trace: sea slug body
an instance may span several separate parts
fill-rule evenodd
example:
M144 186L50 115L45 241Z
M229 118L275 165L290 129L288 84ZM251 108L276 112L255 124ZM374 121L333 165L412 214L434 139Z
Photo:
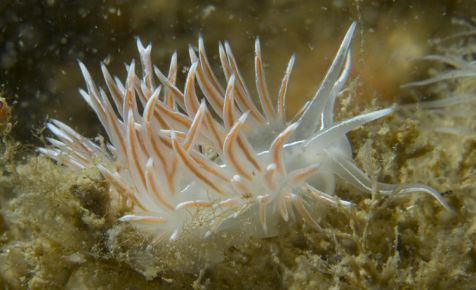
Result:
M323 202L336 206L351 207L352 202L339 198L334 192L337 177L366 192L373 190L369 177L353 163L351 146L345 134L362 125L392 113L394 109L388 108L355 116L335 123L333 113L336 98L343 89L350 72L351 60L350 44L357 24L353 23L348 30L329 69L315 95L304 107L292 123L286 121L286 93L295 58L290 59L279 89L275 105L267 89L259 39L255 45L255 80L260 109L255 105L250 91L244 81L228 42L219 43L219 57L227 85L221 84L211 67L200 36L197 51L190 47L189 55L192 62L182 91L175 84L178 69L176 53L172 57L169 72L165 74L151 63L151 44L145 47L137 40L143 76L137 76L134 60L127 68L127 78L124 84L110 74L105 66L101 66L108 93L103 88L97 87L85 66L79 63L88 89L79 92L97 115L109 138L106 148L101 147L58 120L51 120L47 126L57 139L48 138L51 147L39 148L42 153L69 166L80 169L96 167L110 184L111 197L128 199L133 207L132 212L119 218L160 239L167 238L173 240L180 236L185 225L191 223L199 214L206 222L195 228L200 237L207 237L223 230L242 226L244 218L252 219L251 236L262 237L275 235L278 223L301 219L318 228L319 224L313 216L313 202ZM397 185L378 183L380 194L389 195L399 193L423 192L431 195L445 208L450 209L439 193L430 187L420 184Z

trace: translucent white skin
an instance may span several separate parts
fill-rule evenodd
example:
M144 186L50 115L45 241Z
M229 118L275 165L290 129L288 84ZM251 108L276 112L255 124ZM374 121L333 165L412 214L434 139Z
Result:
M351 61L350 46L356 24L353 23L347 32L335 58L314 97L306 104L294 123L288 123L285 118L285 96L295 57L291 57L280 87L276 107L272 102L265 82L259 39L255 46L256 87L262 110L257 109L236 65L236 61L227 42L218 46L227 87L222 87L211 69L200 36L198 54L190 47L189 52L192 63L182 92L175 85L177 69L176 54L173 55L168 76L152 65L150 56L151 46L144 47L139 40L138 45L142 66L142 78L136 77L134 61L127 68L128 76L125 84L110 75L104 65L102 69L110 96L96 86L84 65L80 64L88 90L79 92L96 113L107 133L110 143L105 151L58 120L52 120L47 126L58 139L48 138L53 148L39 148L41 152L70 166L80 169L96 166L111 184L112 197L130 199L134 207L133 212L120 218L123 222L130 222L159 239L166 237L174 241L195 219L203 222L193 228L199 236L206 237L226 229L248 227L250 236L270 236L275 234L279 220L287 222L294 219L302 219L319 228L312 212L314 202L324 202L334 206L350 207L352 202L340 199L334 192L337 176L365 192L372 192L372 184L368 176L353 163L351 148L346 133L364 124L392 113L392 108L362 114L340 122L335 122L333 112L336 97L342 90L350 72ZM430 187L419 184L397 185L378 183L379 192L386 195L398 193L423 192L430 194L445 208L449 207L439 193ZM204 99L197 97L196 86L197 82ZM161 84L155 86L154 71ZM142 104L143 112L139 112L138 100Z

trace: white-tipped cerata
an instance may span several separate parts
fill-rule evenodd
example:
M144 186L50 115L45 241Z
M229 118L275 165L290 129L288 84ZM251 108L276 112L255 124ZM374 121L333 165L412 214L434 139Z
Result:
M119 219L133 224L149 233L174 240L180 237L185 225L198 214L208 220L199 227L200 235L207 237L224 229L249 227L255 236L269 236L276 232L279 221L287 222L297 218L319 228L313 212L313 203L322 202L335 206L351 207L351 202L338 197L334 192L336 176L367 192L372 190L372 183L368 176L354 164L346 134L358 127L392 113L393 109L389 108L359 115L335 123L333 111L336 97L343 89L350 72L351 59L350 48L356 24L352 23L329 69L315 95L306 105L296 122L291 124L286 121L286 95L295 56L290 59L276 97L271 95L266 82L263 56L259 39L255 41L255 91L247 87L228 42L219 43L219 56L225 79L223 83L213 70L206 55L203 37L199 36L198 51L189 48L191 65L186 77L183 91L176 85L177 71L177 55L173 54L168 72L162 71L151 63L151 44L145 46L137 39L142 70L138 76L134 62L127 66L127 78L125 83L110 75L105 65L101 66L108 93L96 85L84 64L78 63L86 83L86 91L81 90L81 95L97 115L107 134L109 143L107 151L59 121L53 119L47 126L56 138L48 138L51 148L40 148L39 152L76 169L96 167L111 185L112 196L126 198L133 203L133 211ZM393 185L380 183L378 188L382 194L421 192L429 194L445 207L450 208L438 192L427 186L419 184ZM250 221L246 217L252 218L256 226L239 224ZM460 74L466 75L467 67L462 67ZM254 103L254 99L259 99L259 106Z

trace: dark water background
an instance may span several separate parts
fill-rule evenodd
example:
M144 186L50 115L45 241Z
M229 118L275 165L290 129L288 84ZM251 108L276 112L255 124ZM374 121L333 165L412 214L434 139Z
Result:
M0 2L0 89L10 104L14 105L14 136L25 144L41 144L36 133L50 116L70 124L84 134L94 136L101 130L94 115L76 91L83 84L76 60L84 61L97 80L102 81L99 72L99 61L109 63L110 71L124 78L123 64L137 57L134 38L138 36L145 42L153 42L153 57L156 64L165 69L170 55L176 48L179 53L179 62L185 71L188 64L186 50L188 43L195 43L199 32L205 36L209 57L217 64L217 41L226 39L230 41L250 87L252 88L253 40L260 35L272 91L276 91L289 56L294 52L298 56L290 87L289 108L294 112L317 86L347 27L354 19L360 22L358 39L354 44L355 60L353 76L361 78L363 84L362 95L363 101L376 96L393 102L401 93L397 86L422 71L410 63L412 59L429 53L432 48L427 40L444 35L453 29L451 23L454 19L471 22L472 11L476 9L475 1L355 1L335 0L331 1L251 0L220 1L142 0L133 1L87 0L79 1L31 0L18 1L4 0Z

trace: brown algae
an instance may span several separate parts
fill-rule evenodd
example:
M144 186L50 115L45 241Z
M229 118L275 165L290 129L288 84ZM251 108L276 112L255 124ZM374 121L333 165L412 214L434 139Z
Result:
M263 239L250 239L226 249L223 261L187 273L176 268L190 261L190 255L199 255L214 244L201 243L165 247L151 247L150 239L117 219L130 209L127 204L110 202L109 185L96 170L89 169L79 173L57 164L41 156L32 156L20 164L11 164L11 158L3 158L3 175L0 180L2 213L0 265L1 286L5 288L58 289L173 289L194 288L198 289L249 288L272 289L358 289L381 288L404 289L469 289L476 284L476 194L475 189L476 139L474 133L475 121L461 116L460 110L475 106L473 102L464 102L462 106L445 106L436 110L404 109L396 114L351 132L349 136L357 163L374 179L397 184L418 181L432 186L444 195L455 214L450 214L428 196L422 194L382 197L375 188L371 197L362 195L351 209L330 207L318 204L316 210L320 231L298 222L279 236ZM437 84L421 90L441 99L463 92L474 94L474 79L465 78ZM348 106L344 101L356 91L350 90L341 99L339 118L351 116L359 109ZM343 183L338 183L336 191L343 197L351 196L358 190ZM448 126L469 129L460 134L453 132L435 132L434 128ZM12 145L7 142L2 150L8 153ZM465 52L457 51L462 58Z

